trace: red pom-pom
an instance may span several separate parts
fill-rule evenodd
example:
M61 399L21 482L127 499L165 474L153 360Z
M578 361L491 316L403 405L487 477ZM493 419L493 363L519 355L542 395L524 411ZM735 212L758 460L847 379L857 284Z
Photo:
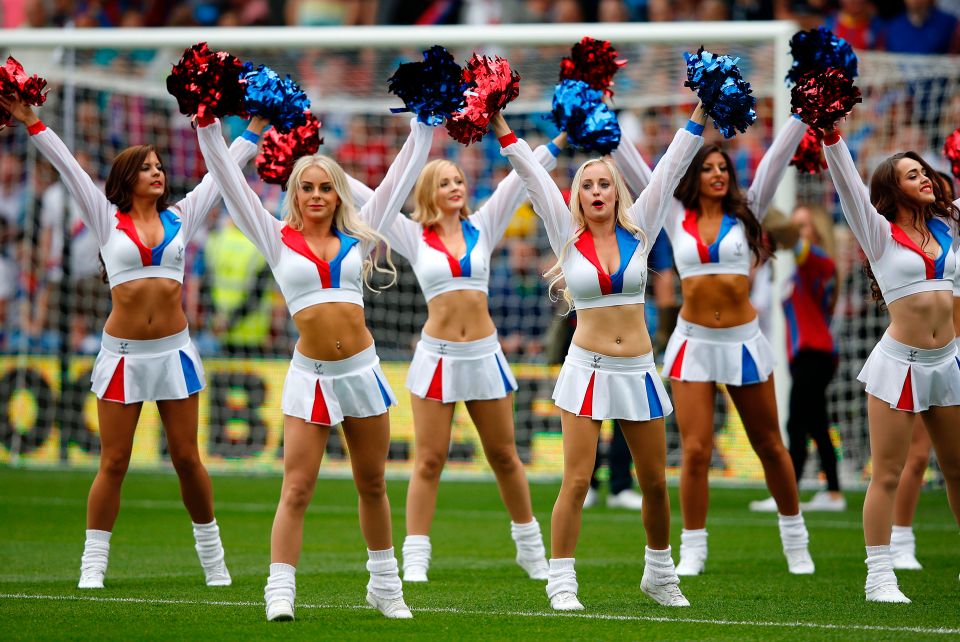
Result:
M826 129L831 127L850 112L855 104L862 102L860 90L853 84L853 80L841 69L831 68L823 71L810 71L801 76L791 92L792 111L800 116L803 122L812 127Z
M948 136L944 143L943 154L951 163L951 171L954 177L960 178L960 127Z
M795 154L789 163L796 167L801 173L816 174L827 168L822 149L822 140L823 136L820 130L809 128L798 146Z
M559 81L568 79L585 81L592 88L603 91L605 95L612 96L613 75L628 62L624 59L618 59L618 54L609 41L601 41L585 36L581 41L572 47L571 56L562 58Z
M296 161L303 156L316 154L323 139L318 135L322 123L309 111L305 111L306 124L292 127L287 133L280 133L275 127L264 134L261 150L255 161L259 176L265 183L278 184L285 188L291 172Z
M43 90L48 82L36 75L28 76L20 62L11 56L7 58L5 65L0 68L0 95L7 97L16 97L25 104L39 106L45 102L46 95ZM12 121L12 115L0 107L0 130Z
M463 70L463 79L472 86L467 94L465 107L447 120L446 127L451 137L463 144L478 142L486 132L492 115L498 112L519 95L519 74L511 69L508 61L498 56L493 58L474 54Z
M171 73L167 78L167 90L177 99L180 112L186 115L200 114L209 111L213 116L244 115L244 88L240 78L243 67L242 63L234 56L226 52L211 52L204 41L185 50L181 59L172 69Z

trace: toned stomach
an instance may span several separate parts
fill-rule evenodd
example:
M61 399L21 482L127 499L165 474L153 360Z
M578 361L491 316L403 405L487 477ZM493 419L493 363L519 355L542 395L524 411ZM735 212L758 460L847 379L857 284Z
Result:
M637 357L652 351L652 345L646 325L643 304L626 305L577 310L577 326L571 341L580 348L608 356L623 357Z
M756 318L756 311L749 300L750 282L747 276L733 274L717 274L687 277L681 280L681 287L683 299L680 315L684 320L695 324L713 328L723 328L741 325L749 322Z
M487 295L483 292L471 290L461 290L442 294L428 301L428 317L423 329L426 334L434 338L452 342L464 342L482 339L494 333L496 329L490 315Z
M921 349L934 349L942 347L953 341L956 336L954 321L955 303L951 291L931 291L913 294L894 301L888 305L891 322L887 332L892 338L904 344Z
M105 323L104 330L109 335L120 338L135 340L149 340L162 338L179 333L187 327L187 320L183 309L181 284L171 279L161 278L143 278L123 283L111 289L112 309Z
M324 361L335 361L350 357L371 346L375 340L366 326L363 308L355 304L343 302L330 302L310 306L294 314L293 319L300 335L296 348L308 358Z
M955 332L956 336L960 336L960 297L954 297L953 302L953 317Z

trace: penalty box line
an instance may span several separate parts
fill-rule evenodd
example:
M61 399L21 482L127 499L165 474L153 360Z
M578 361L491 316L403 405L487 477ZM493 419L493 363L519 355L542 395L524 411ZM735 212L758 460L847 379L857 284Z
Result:
M701 618L673 618L667 617L579 613L566 613L515 611L491 611L451 608L426 607L412 609L414 613L426 613L531 618L563 618L589 620L634 622L650 622L670 624L697 624L721 626L738 626L768 628L803 628L817 630L858 631L901 633L913 633L935 635L960 635L960 628L903 627L859 624L836 624L796 621L790 622L721 620ZM241 607L263 607L262 602L238 601L173 599L167 598L139 598L26 594L0 594L0 599L19 600L79 601L101 603L112 603ZM368 606L350 605L297 604L299 609L321 609L370 610Z

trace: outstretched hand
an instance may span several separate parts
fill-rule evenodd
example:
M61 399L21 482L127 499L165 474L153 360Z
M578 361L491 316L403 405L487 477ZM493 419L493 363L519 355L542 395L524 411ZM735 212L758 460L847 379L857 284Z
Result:
M509 126L502 115L499 111L491 116L490 125L493 131L498 138L509 134L511 131Z
M16 119L28 127L39 121L39 119L31 107L15 96L0 96L0 107L7 111Z

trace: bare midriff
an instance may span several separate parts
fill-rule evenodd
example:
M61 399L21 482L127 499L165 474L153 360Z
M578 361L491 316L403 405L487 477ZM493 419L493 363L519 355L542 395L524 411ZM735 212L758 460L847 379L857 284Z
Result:
M725 328L746 324L756 318L756 311L749 300L750 288L749 278L743 275L733 274L712 274L686 277L681 280L681 287L683 299L680 315L683 319L691 323L712 328Z
M112 309L105 323L104 331L114 337L135 340L149 340L158 339L179 333L187 327L187 320L183 308L181 283L167 278L141 278L115 286L111 290Z
M955 305L951 290L921 292L907 296L892 302L888 306L891 322L887 331L892 338L901 343L920 349L935 349L945 346L957 336L954 321Z
M643 304L626 305L577 310L577 326L572 339L573 343L579 347L592 352L615 357L637 357L652 351L652 345L646 325Z
M292 317L300 335L297 345L297 350L308 358L323 361L334 361L350 358L374 344L374 338L366 326L363 307L349 302L331 302L312 305L298 312Z
M487 295L481 291L471 290L459 290L441 294L428 301L428 317L423 329L424 333L431 337L452 342L467 342L482 339L494 333L496 329L490 315Z

